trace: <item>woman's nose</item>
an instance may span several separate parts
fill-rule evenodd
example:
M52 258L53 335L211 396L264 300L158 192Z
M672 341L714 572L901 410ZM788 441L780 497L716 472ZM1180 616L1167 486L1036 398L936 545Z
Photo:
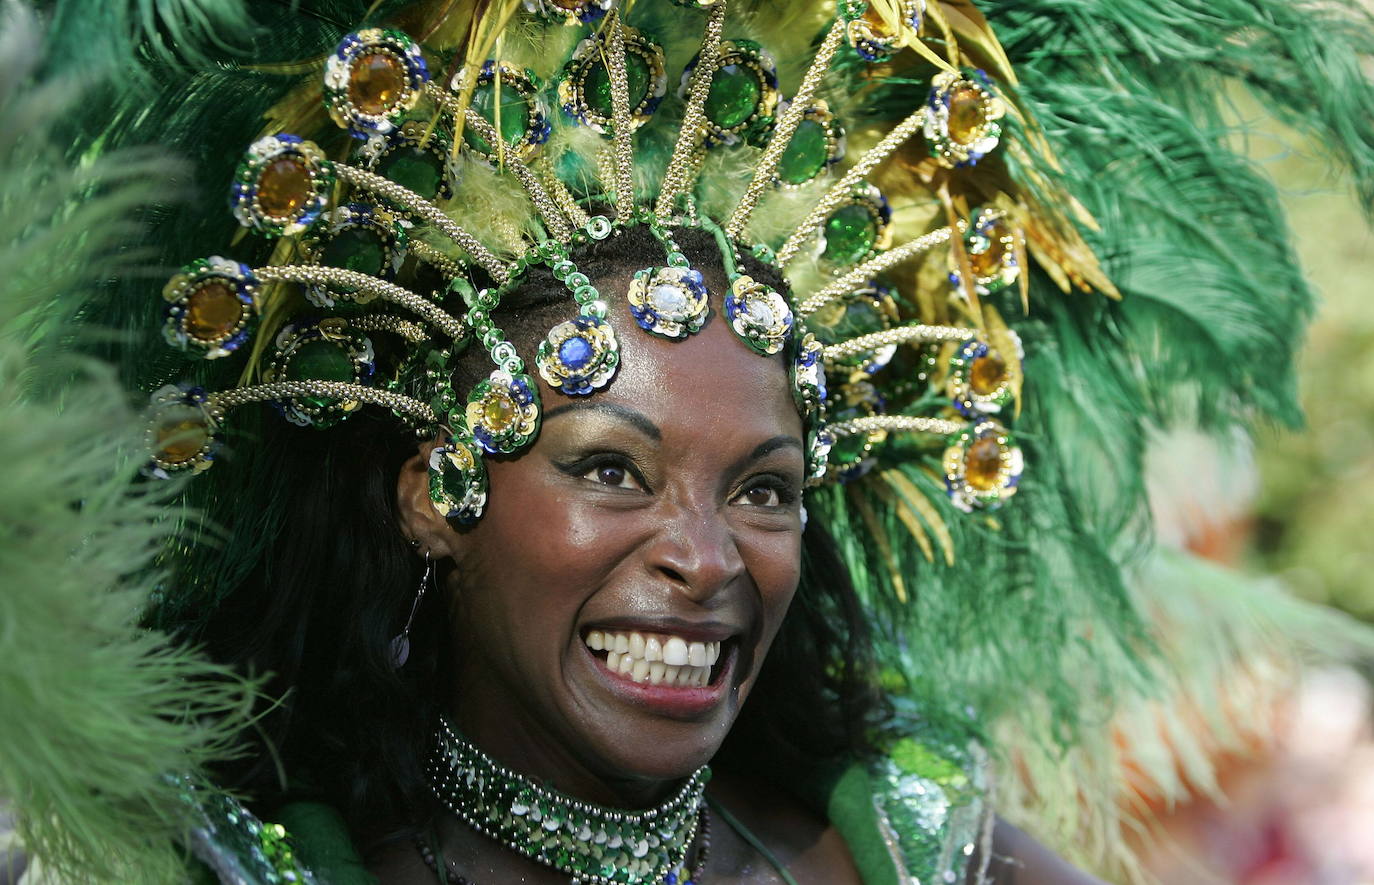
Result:
M745 572L745 567L735 536L723 513L713 506L696 507L685 505L676 505L665 509L664 520L648 549L648 565L658 577L665 577L699 602L704 602Z

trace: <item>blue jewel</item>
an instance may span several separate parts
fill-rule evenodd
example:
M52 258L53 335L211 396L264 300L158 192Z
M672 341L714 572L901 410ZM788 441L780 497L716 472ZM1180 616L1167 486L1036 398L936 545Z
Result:
M589 363L593 355L592 345L584 338L575 336L565 339L559 347L559 358L565 366L575 370L583 368Z

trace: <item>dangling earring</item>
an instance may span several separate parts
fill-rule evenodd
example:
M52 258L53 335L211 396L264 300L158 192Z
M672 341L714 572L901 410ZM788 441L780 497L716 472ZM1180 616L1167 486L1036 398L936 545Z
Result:
M390 649L393 669L400 669L407 662L410 650L410 640L409 636L415 615L431 580L433 571L430 551L426 550L425 555L425 569L403 631L391 640Z

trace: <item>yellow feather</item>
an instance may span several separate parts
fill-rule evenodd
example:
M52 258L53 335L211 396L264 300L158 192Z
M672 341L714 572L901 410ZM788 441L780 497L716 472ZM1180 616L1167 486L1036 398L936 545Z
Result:
M905 603L908 598L903 578L886 531L870 504L860 491L851 490L848 497L859 513L876 545L887 562L893 587L899 602Z
M882 484L874 484L873 489L890 506L916 542L928 562L934 562L934 552L929 538L916 515L912 510L894 490Z
M882 477L897 490L907 504L920 514L942 548L946 563L951 566L955 563L954 544L953 539L945 522L927 496L900 470L893 469L883 472Z

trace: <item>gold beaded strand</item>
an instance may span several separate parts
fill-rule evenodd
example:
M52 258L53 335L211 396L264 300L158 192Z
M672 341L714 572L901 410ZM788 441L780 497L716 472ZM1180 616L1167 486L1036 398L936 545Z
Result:
M921 236L899 247L881 253L856 267L845 275L806 298L798 307L798 312L804 316L813 313L827 303L857 289L874 276L910 258L923 253L936 246L948 242L951 235L950 228L940 228Z
M776 256L779 266L785 267L802 247L821 227L829 213L839 206L868 173L915 133L924 124L925 110L923 106L908 116L876 145L864 154L854 166L835 184L826 193L779 249Z
M699 147L706 131L704 108L714 76L727 3L722 0L712 8L707 22L697 65L690 81L686 108L674 150L664 175L660 192L654 211L660 220L665 220L671 215L677 195L689 189L695 177L702 153Z
M789 145L793 136L813 98L845 34L845 23L837 18L833 23L807 71L797 92L788 108L779 119L755 170L754 177L724 227L727 236L733 241L739 241L760 197L772 184L778 162Z

